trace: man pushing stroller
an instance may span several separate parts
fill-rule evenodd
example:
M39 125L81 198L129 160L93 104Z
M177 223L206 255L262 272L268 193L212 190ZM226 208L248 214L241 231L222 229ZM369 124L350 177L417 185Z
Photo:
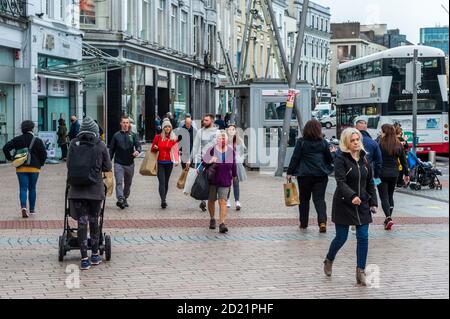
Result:
M68 173L67 180L69 188L68 196L70 211L70 215L78 221L78 238L81 254L81 269L86 270L90 269L92 265L99 265L102 261L99 251L100 232L99 221L99 215L102 208L102 204L105 199L105 188L103 180L102 173L112 171L112 165L109 153L105 144L99 139L99 127L92 118L86 117L83 121L80 128L80 132L76 138L71 141L68 153L67 163ZM91 258L88 257L88 249L91 248L92 252ZM90 245L88 239L88 224L90 232Z

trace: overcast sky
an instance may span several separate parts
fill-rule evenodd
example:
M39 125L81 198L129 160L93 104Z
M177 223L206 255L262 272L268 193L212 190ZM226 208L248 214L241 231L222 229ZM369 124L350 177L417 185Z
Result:
M438 24L447 26L449 17L440 4L444 4L448 10L448 0L368 0L364 1L346 0L313 0L314 2L331 8L332 22L358 21L362 24L384 23L387 24L389 29L394 29L399 28L402 34L406 34L409 41L415 44L420 42L420 27L433 27Z

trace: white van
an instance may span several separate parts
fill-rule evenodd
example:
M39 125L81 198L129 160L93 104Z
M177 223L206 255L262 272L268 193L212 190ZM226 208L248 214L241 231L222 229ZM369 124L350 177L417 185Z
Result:
M313 114L315 115L316 119L318 119L320 121L322 118L330 115L332 111L332 105L328 103L319 103L321 104L317 104Z

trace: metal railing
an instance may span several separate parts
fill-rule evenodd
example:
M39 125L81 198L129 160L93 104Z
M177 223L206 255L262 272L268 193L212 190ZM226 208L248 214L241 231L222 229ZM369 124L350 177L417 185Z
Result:
M0 16L4 16L14 18L21 19L25 19L26 17L26 1L24 0L0 0Z

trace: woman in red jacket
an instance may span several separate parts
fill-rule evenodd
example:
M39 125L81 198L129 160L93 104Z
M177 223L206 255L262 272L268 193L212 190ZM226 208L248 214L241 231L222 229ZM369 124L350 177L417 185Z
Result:
M162 134L156 135L151 148L152 152L159 152L158 159L158 166L157 175L159 183L159 192L161 199L161 205L162 209L166 209L168 205L166 199L167 196L170 178L174 165L179 166L179 155L178 140L173 130L172 123L168 120L164 120L162 127Z

